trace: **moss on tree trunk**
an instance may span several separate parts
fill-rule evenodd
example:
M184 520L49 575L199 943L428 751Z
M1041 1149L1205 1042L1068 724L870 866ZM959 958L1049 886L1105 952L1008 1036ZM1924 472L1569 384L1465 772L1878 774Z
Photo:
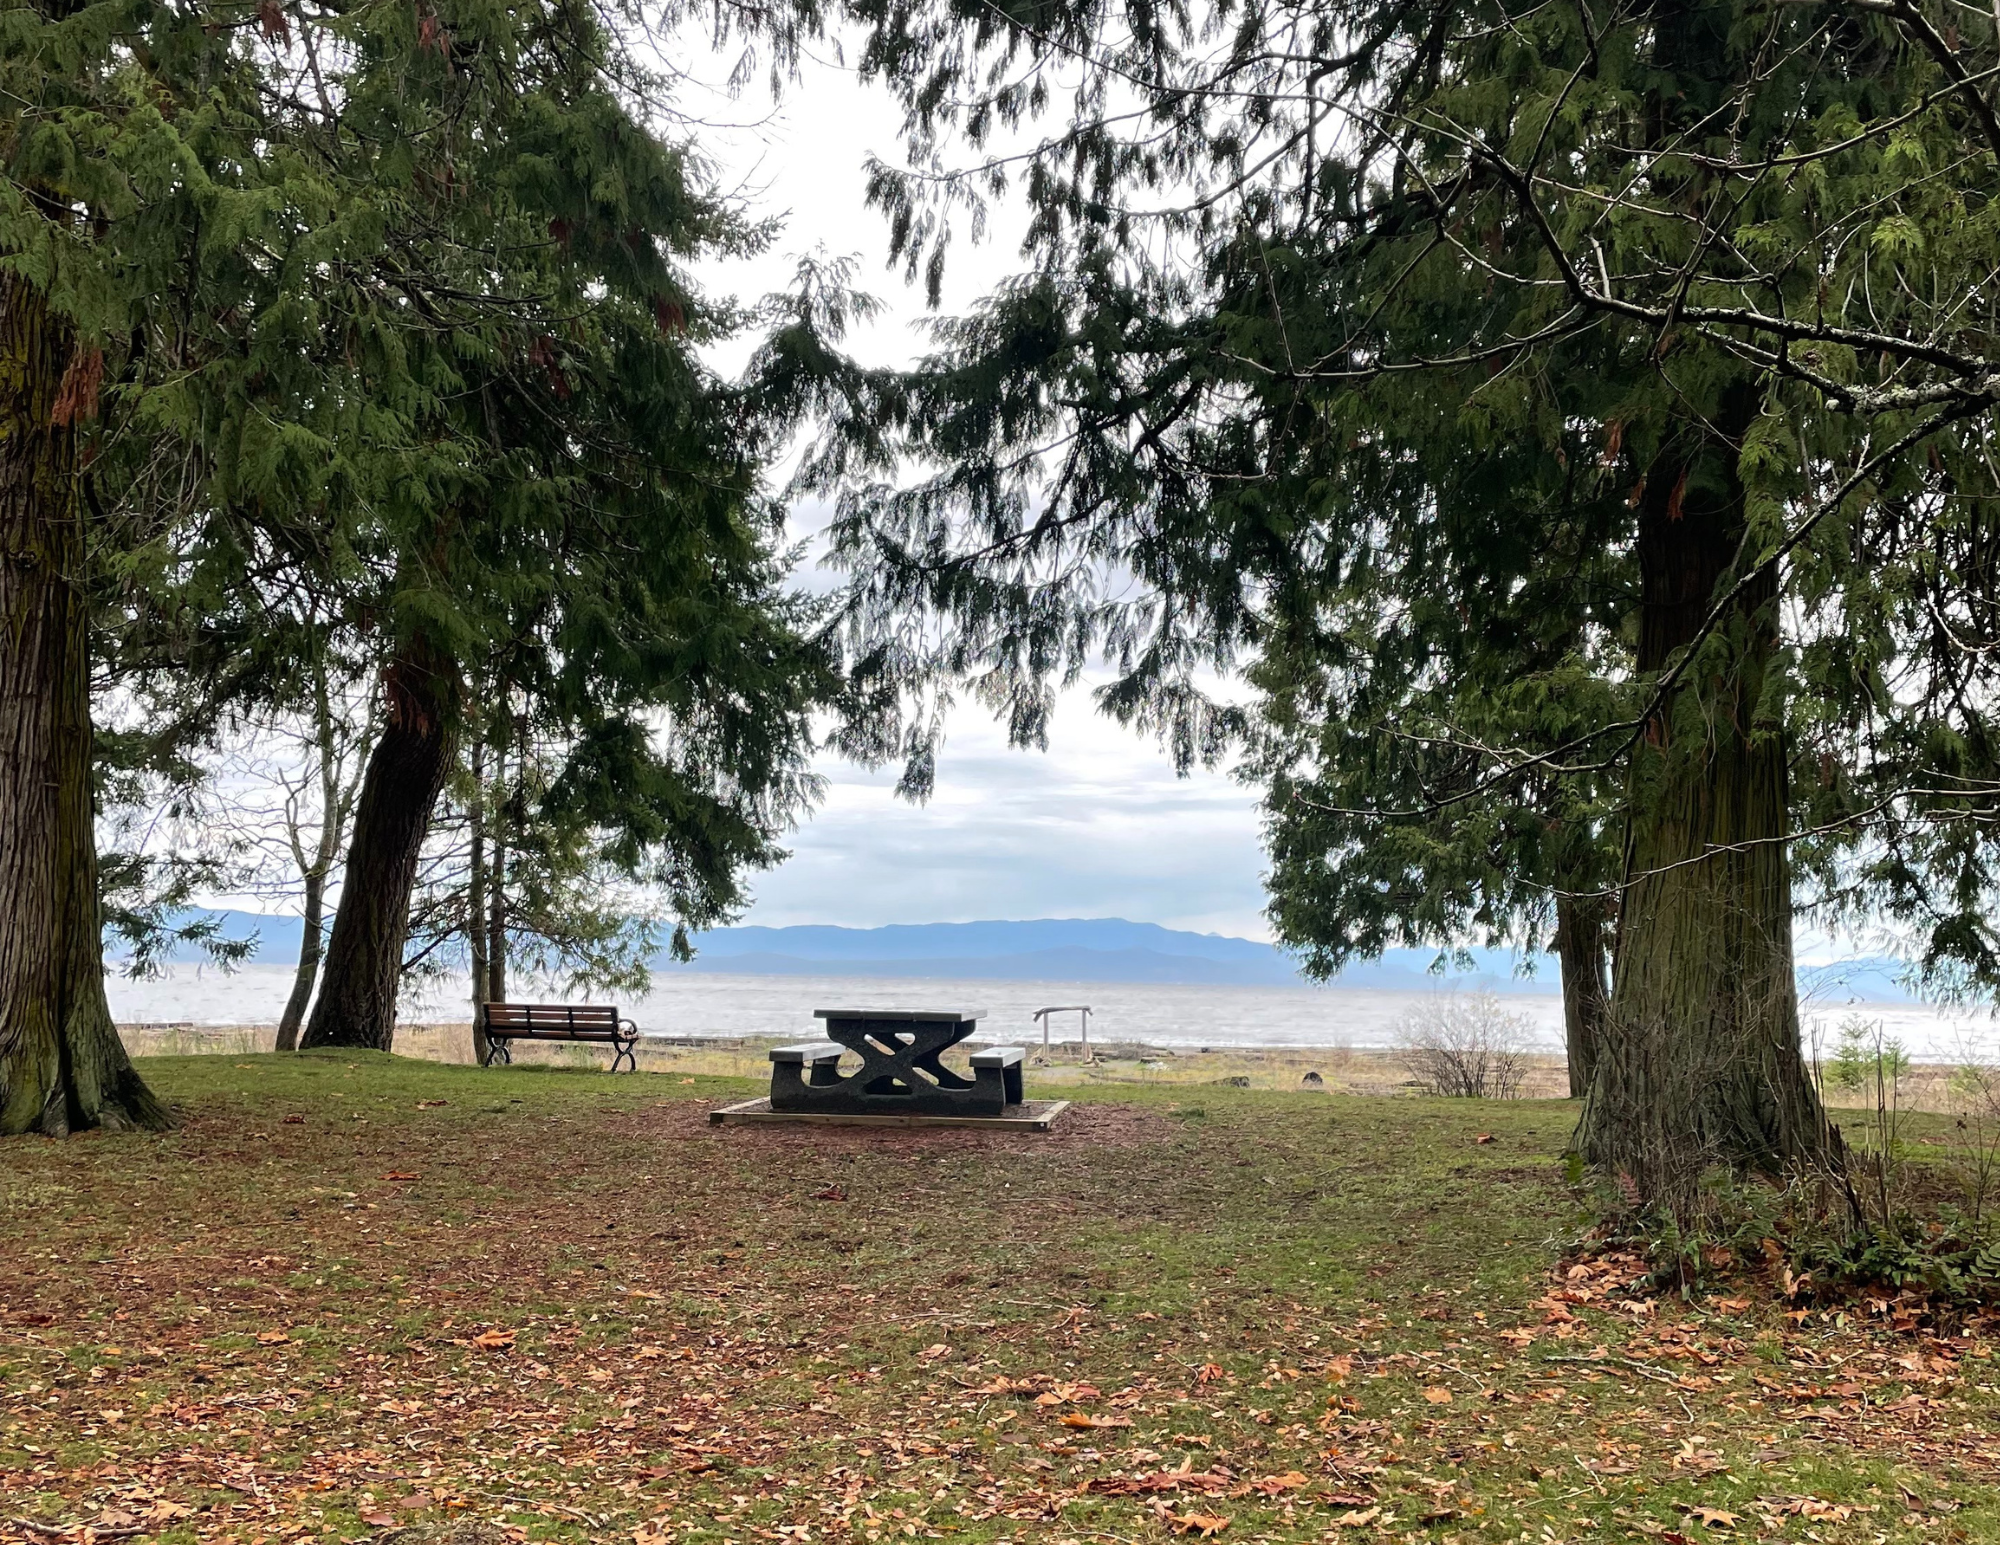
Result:
M385 721L365 771L344 873L341 899L327 948L319 991L301 1043L306 1048L328 1045L391 1050L411 894L433 810L453 758L457 689L452 665L418 644L405 650L384 672Z
M0 1134L35 1132L56 1135L93 1127L168 1127L171 1116L134 1071L112 1023L104 988L91 779L91 737L84 543L73 418L94 405L95 378L67 328L51 316L41 292L17 279L0 277L0 967Z
M1571 1099L1586 1097L1595 1071L1609 1001L1606 977L1608 922L1608 903L1599 895L1560 895L1556 907L1556 950L1560 965L1565 1015L1565 1047Z

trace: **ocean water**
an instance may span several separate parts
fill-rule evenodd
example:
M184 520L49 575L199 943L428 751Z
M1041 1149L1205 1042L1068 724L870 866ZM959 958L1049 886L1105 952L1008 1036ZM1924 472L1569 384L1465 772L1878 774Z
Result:
M894 978L733 975L656 972L651 994L619 1003L644 1033L672 1036L817 1038L822 1032L812 1013L818 1008L908 1007L981 1009L980 1038L1031 1042L1042 1038L1033 1011L1044 1006L1091 1005L1090 1036L1094 1042L1139 1042L1174 1049L1213 1047L1378 1047L1393 1044L1400 1020L1432 994L1343 987L1262 987ZM289 965L249 965L231 973L187 965L154 982L106 978L113 1014L121 1023L272 1024L280 1016L292 979ZM1803 1014L1807 1039L1831 1046L1842 1018L1855 1014L1875 1023L1923 1061L2000 1061L2000 1025L1989 1013L1953 1014L1916 1004L1836 1004L1808 1003ZM1514 991L1502 997L1504 1009L1520 1017L1528 1043L1551 1050L1561 1045L1561 999L1554 990ZM400 1016L411 1022L462 1022L470 1018L466 983L449 979L406 997ZM1079 1017L1066 1013L1051 1022L1054 1040L1075 1040Z

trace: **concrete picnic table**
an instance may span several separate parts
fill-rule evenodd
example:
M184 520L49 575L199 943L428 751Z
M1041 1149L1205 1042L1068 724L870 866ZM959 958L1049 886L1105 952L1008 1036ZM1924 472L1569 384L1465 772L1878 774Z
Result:
M973 1053L970 1079L941 1064L941 1055L972 1035L985 1010L844 1008L815 1010L815 1017L825 1022L828 1041L773 1048L770 1110L796 1114L997 1116L1022 1101L1022 1048L997 1046ZM838 1065L844 1052L861 1058L859 1069L842 1077Z

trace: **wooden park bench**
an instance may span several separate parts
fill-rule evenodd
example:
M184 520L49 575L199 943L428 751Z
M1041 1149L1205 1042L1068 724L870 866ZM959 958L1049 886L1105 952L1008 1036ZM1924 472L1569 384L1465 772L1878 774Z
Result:
M622 1062L627 1071L637 1071L633 1050L639 1033L633 1021L621 1018L614 1006L489 1003L477 1007L476 1014L489 1045L488 1063L511 1064L510 1042L516 1039L605 1044L615 1048L610 1071L618 1071Z

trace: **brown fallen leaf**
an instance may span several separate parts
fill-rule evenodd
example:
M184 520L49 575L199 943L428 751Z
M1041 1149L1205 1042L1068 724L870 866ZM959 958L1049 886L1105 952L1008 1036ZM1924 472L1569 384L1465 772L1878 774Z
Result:
M516 1331L487 1330L480 1333L472 1338L471 1344L482 1349L495 1350L511 1348L515 1345Z
M288 1332L281 1330L270 1330L257 1333L255 1338L258 1343L265 1345L275 1345L287 1343L290 1339Z
M1693 1506L1688 1509L1689 1514L1707 1527L1722 1529L1734 1528L1739 1519L1739 1515L1721 1509L1705 1506Z
M304 1124L305 1120L304 1116L300 1114L288 1114L283 1119L283 1124Z
M845 1190L837 1184L833 1184L813 1193L814 1199L826 1201L842 1202L848 1199Z
M1166 1513L1162 1520L1176 1533L1193 1535L1203 1538L1211 1537L1226 1529L1231 1521L1228 1517L1191 1511L1185 1514Z
M1128 1428L1133 1426L1132 1419L1123 1417L1099 1417L1081 1412L1069 1412L1060 1417L1060 1424L1070 1428L1090 1430L1116 1428Z
M1474 1140L1476 1145L1491 1145L1495 1143L1496 1137L1491 1132L1478 1134Z
M1287 1491L1300 1489L1309 1484L1309 1478L1301 1472L1294 1470L1253 1480L1252 1488L1270 1497L1276 1497Z
M983 1395L1030 1394L1037 1392L1040 1388L1039 1382L1033 1379L1011 1379L1003 1375L996 1377L987 1384L969 1388L969 1393Z
M1432 1386L1424 1389L1423 1396L1426 1401L1435 1405L1440 1405L1452 1403L1454 1396L1448 1388L1441 1386Z
M1338 1515L1333 1521L1336 1528L1362 1528L1372 1523L1382 1514L1382 1509L1378 1506L1360 1510L1351 1510Z
M401 1182L413 1181L420 1178L416 1172L398 1171L391 1171L381 1177L384 1181Z
M448 1102L443 1099L429 1099L416 1101L418 1109L444 1107Z
M363 1523L377 1528L386 1528L395 1526L397 1521L393 1516L380 1510L360 1513L360 1518Z

